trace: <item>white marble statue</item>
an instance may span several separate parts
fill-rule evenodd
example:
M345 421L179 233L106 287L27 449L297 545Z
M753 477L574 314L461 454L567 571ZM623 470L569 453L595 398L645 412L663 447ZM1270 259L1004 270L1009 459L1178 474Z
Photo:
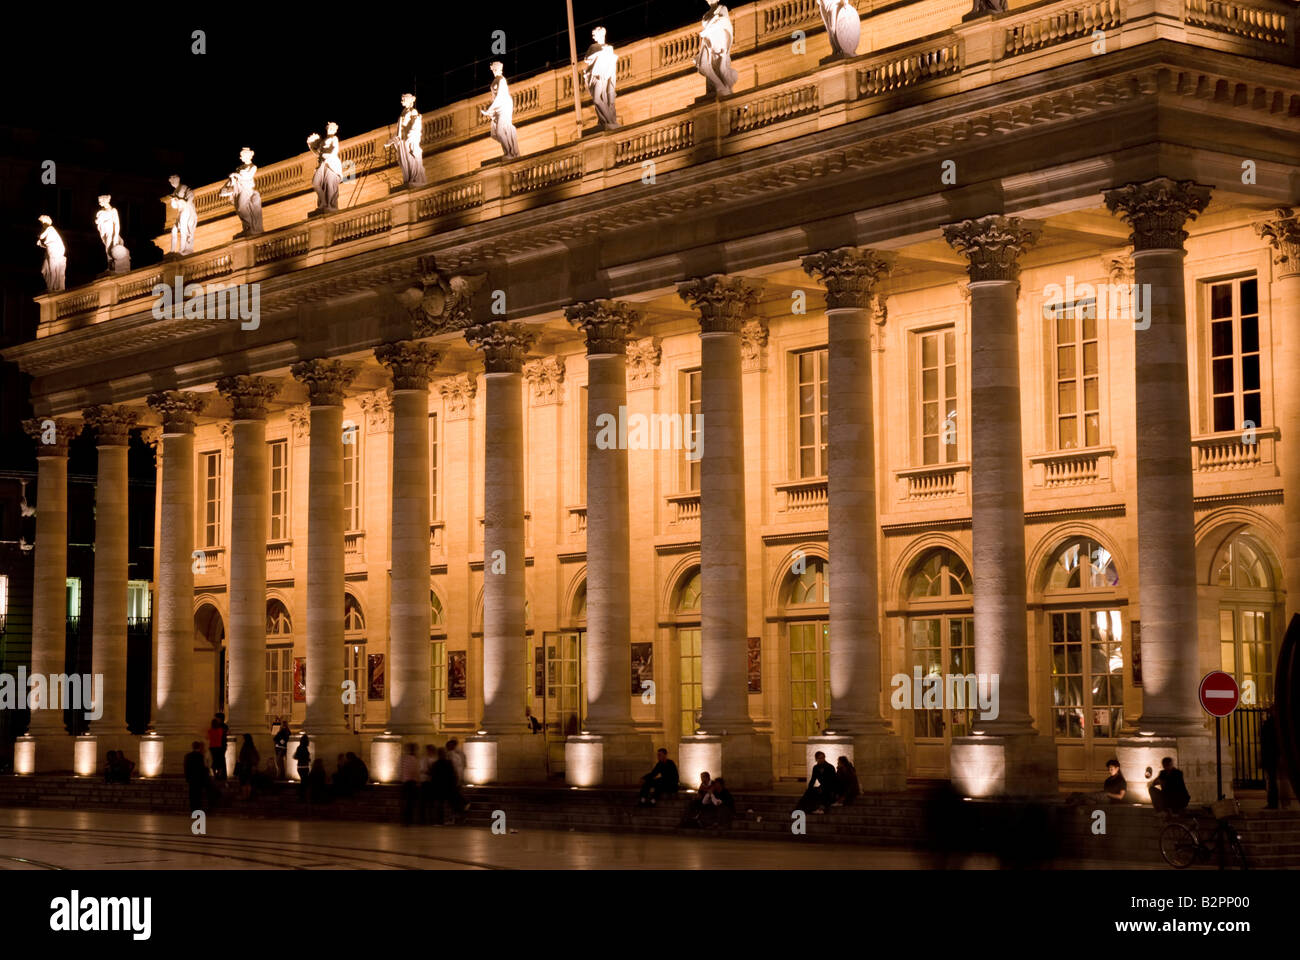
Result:
M47 292L59 292L65 290L65 278L67 261L65 245L60 235L53 226L51 217L42 214L38 220L44 226L36 244L45 251L42 273Z
M619 59L614 47L606 42L606 30L602 25L592 30L593 43L586 55L583 75L603 129L608 130L616 129L620 126L617 120L615 103L616 97L616 76Z
M856 56L860 38L860 18L853 0L818 0L819 11L825 25L834 55L838 57L851 57Z
M99 195L98 200L100 208L95 215L95 221L97 232L104 247L108 265L108 271L114 273L130 272L130 255L122 240L120 218L116 209L111 206L111 195Z
M489 64L494 78L491 87L493 99L487 110L481 110L482 115L491 118L491 137L501 144L505 159L513 159L519 156L516 131L513 122L513 99L509 92L508 84L503 75L503 65L499 60Z
M198 219L193 190L182 183L178 175L173 174L168 180L174 191L162 200L178 211L176 220L171 231L171 254L188 255L193 253L194 237Z
M697 70L706 78L708 95L729 96L739 77L737 72L732 68L730 54L734 39L734 30L727 7L718 0L707 0L709 9L702 21L699 50L696 59Z
M404 186L419 186L427 183L422 158L422 114L416 109L414 94L403 94L401 101L403 111L399 118L399 133L385 145L396 148L398 163L402 172Z
M337 211L339 188L342 178L342 165L340 153L337 123L329 122L326 126L326 136L323 140L318 134L312 132L307 141L309 148L317 156L317 166L313 179L313 186L317 195L318 205L315 214L327 213Z
M230 174L227 182L218 195L231 200L235 207L243 228L235 237L241 237L263 233L261 196L256 187L256 176L257 168L252 162L254 151L246 146L240 153L241 165Z

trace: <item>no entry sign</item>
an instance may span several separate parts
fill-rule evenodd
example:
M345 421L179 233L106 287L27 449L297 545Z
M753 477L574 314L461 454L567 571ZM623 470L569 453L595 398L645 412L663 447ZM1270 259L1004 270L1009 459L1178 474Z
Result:
M1238 684L1230 674L1222 671L1212 671L1203 677L1199 690L1199 698L1202 708L1209 714L1217 718L1225 717L1232 713L1238 705L1240 696Z

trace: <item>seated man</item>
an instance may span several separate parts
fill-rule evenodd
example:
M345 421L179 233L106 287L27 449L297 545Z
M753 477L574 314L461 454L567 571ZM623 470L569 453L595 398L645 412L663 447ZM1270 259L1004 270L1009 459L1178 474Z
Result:
M735 803L722 778L715 778L702 800L700 822L702 828L728 828L735 816Z
M815 762L807 782L809 785L795 809L807 812L824 813L833 803L837 796L837 781L835 769L827 762L824 752L818 750L814 756Z
M1123 801L1127 792L1127 783L1120 770L1120 765L1117 759L1111 758L1106 764L1108 776L1103 785L1103 794L1110 803L1118 803Z
M1174 766L1173 757L1163 757L1161 763L1161 772L1155 777L1150 786L1150 795L1154 809L1159 812L1181 813L1188 805L1190 798L1182 772Z
M643 776L639 800L640 805L655 805L659 796L675 794L679 788L679 775L675 763L668 758L667 750L661 747L657 752L657 763L650 773Z

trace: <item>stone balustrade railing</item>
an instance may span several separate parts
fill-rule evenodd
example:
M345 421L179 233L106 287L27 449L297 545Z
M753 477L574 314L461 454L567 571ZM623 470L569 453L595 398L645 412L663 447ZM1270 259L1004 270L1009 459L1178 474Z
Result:
M970 465L962 462L909 468L896 471L898 486L898 500L903 501L922 501L965 496L967 491L967 480Z
M826 509L828 505L828 478L822 477L777 483L774 489L783 500L779 508L782 513L796 513Z
M234 240L161 267L162 283L181 273L188 283L219 277L254 282L260 267L273 274L281 260L446 217L472 222L508 215L551 190L562 189L565 195L598 191L643 177L642 165L651 160L663 171L750 149L776 138L802 135L813 116L819 126L854 121L877 111L899 90L923 88L935 95L954 94L969 84L963 74L965 48L977 31L985 31L996 63L982 68L980 84L1024 73L1023 61L1035 60L1037 70L1074 56L1065 48L1055 55L1051 48L1069 39L1091 36L1091 28L1123 32L1138 25L1123 20L1126 8L1120 0L1062 0L1009 16L994 17L847 60L818 65L814 70L740 92L720 102L694 102L682 110L676 97L665 100L674 112L652 116L614 132L497 163L411 191L402 191L317 219L328 229L310 229L300 222L249 240ZM1276 0L1228 3L1217 0L1185 0L1185 42L1287 62L1295 60L1296 10ZM40 297L42 323L38 336L114 316L113 306L146 295L160 267L102 278L82 288ZM733 11L737 28L737 57L789 39L794 29L821 30L813 0L770 0ZM621 47L629 87L692 73L697 25ZM424 115L424 141L444 151L486 135L477 122L479 97ZM565 68L518 83L515 91L537 123L572 108L572 99L563 97ZM264 202L311 191L309 154L261 168L257 180ZM343 142L344 156L352 159L357 177L394 161L383 145L391 134L386 127ZM222 182L195 189L202 220L224 217L236 224L229 201L215 199ZM1281 109L1294 113L1300 106L1294 99ZM742 135L761 128L767 132L763 138Z
M1193 438L1193 470L1198 473L1212 473L1250 469L1274 463L1274 445L1277 435L1277 428L1260 428L1249 431L1237 431L1207 435Z
M1111 463L1116 451L1114 447L1094 447L1083 449L1061 450L1029 457L1033 487L1051 489L1109 482L1111 475Z

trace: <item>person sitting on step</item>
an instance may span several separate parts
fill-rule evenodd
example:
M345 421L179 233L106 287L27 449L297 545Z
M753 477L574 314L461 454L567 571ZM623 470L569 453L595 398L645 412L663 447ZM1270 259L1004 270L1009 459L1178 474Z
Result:
M661 747L657 752L657 762L652 770L642 777L642 785L639 798L639 805L656 805L659 796L676 794L680 787L678 770L674 762L668 758L668 751Z

